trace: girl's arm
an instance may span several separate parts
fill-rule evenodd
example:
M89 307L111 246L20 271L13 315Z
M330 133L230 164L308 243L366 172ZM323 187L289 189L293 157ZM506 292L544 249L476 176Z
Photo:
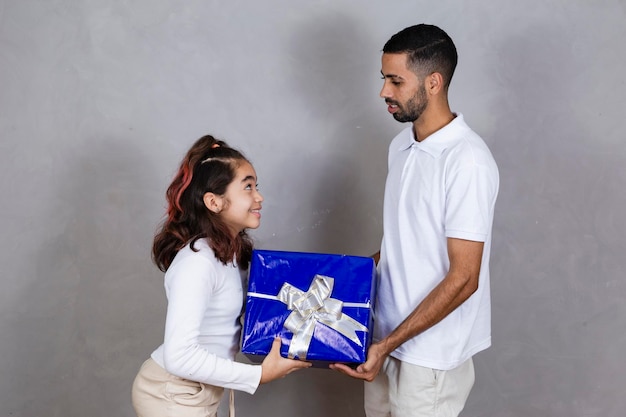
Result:
M262 366L239 363L229 359L236 348L238 331L235 319L226 327L212 330L217 334L222 333L215 342L217 352L224 349L224 354L219 356L203 347L212 340L200 342L201 331L209 303L214 303L211 307L216 308L221 302L227 304L231 300L216 299L213 293L216 282L217 272L214 265L198 252L187 256L176 264L171 265L166 277L166 289L168 302L163 353L164 366L168 372L179 377L218 386L254 393L261 380ZM217 314L221 314L222 309L218 308ZM242 297L240 292L237 297Z

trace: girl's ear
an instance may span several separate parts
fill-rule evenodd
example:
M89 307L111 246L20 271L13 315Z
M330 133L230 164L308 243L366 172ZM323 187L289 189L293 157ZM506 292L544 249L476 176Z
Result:
M206 207L211 211L216 214L220 213L223 207L223 198L210 192L206 192L203 197L203 201Z

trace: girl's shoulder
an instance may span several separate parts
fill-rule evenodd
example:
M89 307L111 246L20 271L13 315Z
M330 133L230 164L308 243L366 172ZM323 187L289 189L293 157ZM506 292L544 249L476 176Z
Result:
M186 287L194 282L200 287L217 280L220 273L219 261L215 257L212 250L204 240L200 239L192 246L188 244L179 250L164 276L164 280L167 287L173 287L182 282Z
M182 282L187 286L192 282L195 282L199 288L208 285L215 290L218 286L234 273L238 270L235 265L224 265L215 255L212 249L205 239L200 239L192 245L188 244L179 251L165 274L165 284L170 287Z
M199 264L206 264L207 266L212 265L214 268L219 262L219 261L205 239L199 239L192 245L189 243L179 250L171 264L170 269L175 268L180 265Z

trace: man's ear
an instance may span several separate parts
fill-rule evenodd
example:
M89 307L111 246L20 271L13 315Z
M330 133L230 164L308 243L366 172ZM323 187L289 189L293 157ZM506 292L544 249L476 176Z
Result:
M444 87L442 74L438 72L434 72L426 77L426 89L430 94L434 95L439 93Z
M216 214L220 213L223 207L223 201L222 197L210 192L206 192L203 197L203 201L206 207L211 211Z

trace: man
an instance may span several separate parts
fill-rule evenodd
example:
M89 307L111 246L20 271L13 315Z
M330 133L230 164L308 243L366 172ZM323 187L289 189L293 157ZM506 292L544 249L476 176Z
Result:
M379 278L374 329L374 342L369 349L367 361L354 369L337 363L330 367L350 376L368 381L365 385L365 409L368 417L457 416L463 408L474 382L473 355L491 345L490 320L489 259L494 208L499 185L497 165L483 140L467 126L462 115L453 113L448 104L448 88L457 63L457 52L452 40L445 32L436 26L421 24L404 29L389 39L383 48L382 65L383 87L380 94L387 104L389 113L398 121L413 123L394 138L389 147L388 170L384 201L384 234L380 252L376 254Z

